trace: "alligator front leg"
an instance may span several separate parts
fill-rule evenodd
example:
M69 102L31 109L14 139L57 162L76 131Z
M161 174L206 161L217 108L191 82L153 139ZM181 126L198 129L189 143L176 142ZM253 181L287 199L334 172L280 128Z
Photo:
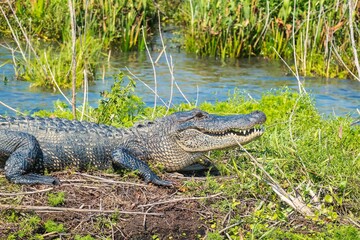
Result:
M120 148L114 151L113 152L113 163L117 166L118 166L132 170L137 170L142 177L143 177L146 182L150 182L156 185L165 186L172 186L172 183L168 181L160 179L149 167L144 161L142 161L131 154L128 149L122 148Z
M14 131L2 130L4 131L0 131L0 161L5 160L5 177L11 182L19 184L38 184L57 185L61 182L56 178L49 176L45 176L37 173L44 173L43 154L39 144L35 137L27 133Z

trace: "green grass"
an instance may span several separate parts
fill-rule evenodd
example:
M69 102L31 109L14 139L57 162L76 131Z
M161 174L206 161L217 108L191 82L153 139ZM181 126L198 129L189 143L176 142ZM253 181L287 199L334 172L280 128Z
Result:
M347 25L351 18L355 21L359 16L355 14L350 16L348 8L348 1L333 1L329 0L317 1L300 0L294 1L267 1L251 0L236 1L215 0L185 1L176 15L176 21L182 28L185 38L184 42L186 50L201 55L225 58L260 56L272 59L281 56L298 69L300 74L306 76L319 75L327 77L353 77L348 70L357 73L352 45L356 46L358 54L359 39L358 32L354 43L352 43ZM346 64L347 68L343 65L342 61Z
M49 205L54 207L63 205L65 202L65 192L58 192L56 193L49 193L48 196L48 201Z
M211 152L209 157L220 172L220 177L210 174L202 181L186 180L178 194L185 197L192 196L204 196L221 193L221 198L200 200L201 204L207 207L213 214L211 219L204 218L203 223L207 228L206 234L209 239L219 239L224 236L224 220L229 227L225 232L234 239L302 239L359 239L360 230L351 221L360 221L360 154L359 143L360 129L359 125L351 125L353 119L348 116L328 116L319 114L310 96L300 94L291 90L285 89L264 93L260 100L248 99L244 94L234 92L226 102L202 103L199 108L208 112L223 115L248 113L254 110L264 111L267 116L264 135L258 140L246 145L246 149L252 154L263 167L288 194L301 198L314 213L313 216L303 217L284 202L280 198L266 182L264 172L254 165L248 155L237 149ZM135 106L142 101L133 94L134 87L131 82L118 81L110 92L106 93L107 100L101 100L100 107L89 111L98 121L117 126L131 126L135 121L152 118L152 108ZM57 206L64 203L66 197L60 192L56 194L50 192L47 199L50 205ZM42 112L36 115L48 115L72 118L70 109L63 106L52 113ZM110 229L114 223L105 217L99 216L95 222L99 229ZM171 109L169 113L194 108L188 104L181 104ZM166 111L166 107L157 107L155 117L163 116ZM13 221L20 215L7 213L6 218ZM38 232L37 228L28 229L24 227L21 231ZM33 220L25 220L31 228ZM32 219L37 215L29 215L26 219ZM21 232L25 236L29 236L29 232Z
M266 235L265 239L284 239L289 238L308 239L312 237L316 239L330 239L336 236L343 236L349 239L355 235L359 238L359 231L352 227L344 227L336 225L344 220L345 216L356 216L358 220L360 211L359 192L360 181L358 173L360 169L360 151L358 145L358 138L360 134L360 127L350 127L352 119L348 117L338 117L320 116L309 96L301 96L296 93L285 91L265 94L258 103L239 96L235 96L227 102L220 102L213 105L204 103L199 107L209 112L225 114L248 112L257 109L264 111L267 115L266 132L260 140L247 145L247 150L252 150L267 172L289 193L297 192L304 200L315 208L315 215L311 220L312 224L329 227L326 231L321 233L311 233L303 235L269 227L271 222L283 223L289 220L292 210L280 200L264 182L255 178L253 174L262 176L261 172L251 164L249 159L245 156L240 156L234 151L228 152L224 151L211 153L210 158L215 160L223 175L236 175L238 179L232 182L220 184L212 178L202 186L192 186L193 191L216 192L220 191L225 192L234 201L216 202L216 209L220 209L224 212L237 211L237 200L240 204L248 199L255 198L258 203L258 210L249 214L245 219L235 215L233 222L240 221L239 225L230 230L237 233L245 231L240 226L250 226L253 231L246 231L245 236L256 239ZM317 202L312 202L313 198L312 191L318 196ZM282 235L284 238L275 238ZM264 204L259 204L266 199Z
M327 231L305 234L294 233L271 227L271 223L277 222L285 224L293 213L291 208L284 204L265 182L254 177L254 173L261 177L263 173L252 165L246 154L240 155L235 151L225 151L213 152L209 157L215 161L222 175L236 175L237 179L223 183L211 177L206 182L199 185L189 182L190 192L212 193L223 192L229 197L223 201L216 202L214 208L226 213L230 211L235 212L233 222L241 221L239 225L230 230L237 236L239 231L244 232L245 236L257 239L265 235L272 239L283 234L283 239L292 236L300 239L305 238L330 239L336 236L343 236L349 239L355 235L359 237L359 231L353 227L338 225L348 216L355 216L359 220L360 206L360 180L358 174L360 170L360 151L358 142L360 131L359 127L350 126L353 119L349 117L322 116L318 112L309 96L286 90L264 94L258 102L244 97L238 94L232 95L228 101L214 104L205 103L201 104L200 108L211 113L224 114L246 113L257 109L265 112L267 116L266 132L261 139L246 146L258 159L270 175L289 193L297 192L305 201L313 207L316 215L310 219L312 224L327 227ZM258 210L249 214L250 216L243 218L235 214L245 210L240 207L242 203L255 198ZM251 231L247 231L238 226L250 226ZM315 193L318 198L315 202L311 193ZM214 227L214 233L222 229Z
M55 222L51 220L49 220L44 223L45 232L50 233L54 232L59 233L65 232L65 229L63 224L60 224Z
M41 239L41 238L38 234L34 234L34 236L32 233L37 231L40 227L40 224L41 220L38 216L34 215L23 215L25 216L21 216L18 218L20 227L18 231L16 232L11 233L7 238L8 240L17 239Z

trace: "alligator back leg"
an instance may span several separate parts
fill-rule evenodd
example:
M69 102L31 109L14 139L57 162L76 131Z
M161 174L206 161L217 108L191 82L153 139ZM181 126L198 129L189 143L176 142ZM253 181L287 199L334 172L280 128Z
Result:
M41 184L56 185L60 183L58 179L50 176L40 175L44 172L43 155L42 151L38 142L34 136L30 134L22 132L6 130L0 130L0 162L5 161L5 177L11 182L21 184Z
M165 186L172 186L172 183L168 181L160 179L150 168L147 164L146 162L142 161L131 154L127 149L123 148L120 148L114 151L113 152L113 164L116 166L122 167L127 169L134 170L138 171L141 176L143 177L146 182L151 182L156 185Z

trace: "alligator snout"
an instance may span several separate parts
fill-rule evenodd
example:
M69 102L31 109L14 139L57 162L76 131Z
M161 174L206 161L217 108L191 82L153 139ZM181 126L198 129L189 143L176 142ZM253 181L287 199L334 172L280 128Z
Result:
M260 124L265 122L266 120L266 116L264 112L257 110L249 114L252 119L250 120L256 120L257 123Z

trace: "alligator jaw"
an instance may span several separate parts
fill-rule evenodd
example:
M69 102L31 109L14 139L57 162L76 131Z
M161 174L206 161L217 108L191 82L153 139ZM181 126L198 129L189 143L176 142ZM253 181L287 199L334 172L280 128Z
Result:
M240 144L244 145L260 137L264 132L263 128L257 126L252 128L246 129L230 129L226 131L218 132L207 132L202 130L194 129L188 129L183 131L178 134L177 138L177 142L184 151L191 152L204 152L212 150L222 149L234 147L238 146Z
M231 129L224 131L213 132L215 131L198 130L204 134L209 135L216 137L229 136L238 137L240 136L244 137L248 137L254 135L263 134L264 130L265 129L261 126L263 125L257 125L253 127L246 129L236 129L238 128Z
M193 110L192 113L193 117L186 120L177 127L177 130L174 136L177 144L186 152L203 152L239 146L239 144L243 145L256 139L263 134L263 130L261 126L266 120L266 116L262 111L257 111L247 114L243 114L222 116L209 114L200 110Z

